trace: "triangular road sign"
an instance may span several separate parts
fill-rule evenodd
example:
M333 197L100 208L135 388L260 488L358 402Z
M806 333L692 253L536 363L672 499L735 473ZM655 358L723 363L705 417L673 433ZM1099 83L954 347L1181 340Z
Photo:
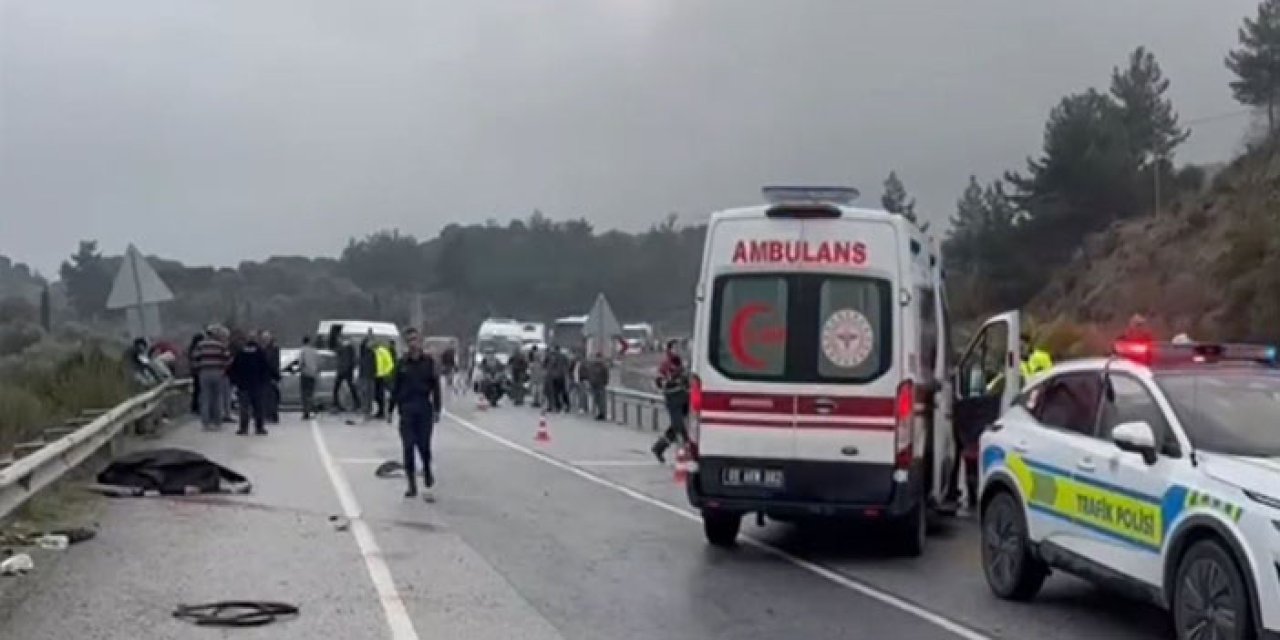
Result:
M138 250L131 244L125 253L121 268L116 277L106 305L107 309L120 309L170 301L174 298L173 294Z

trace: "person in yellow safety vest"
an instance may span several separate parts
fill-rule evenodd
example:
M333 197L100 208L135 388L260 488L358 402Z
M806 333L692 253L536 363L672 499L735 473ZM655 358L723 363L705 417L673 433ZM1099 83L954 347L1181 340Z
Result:
M1023 386L1034 376L1052 368L1053 364L1050 354L1044 349L1037 347L1033 347L1030 336L1024 333L1020 337L1021 347L1020 370ZM986 391L989 396L999 394L1003 391L1004 374L1000 373L993 378L986 386Z
M1022 334L1021 339L1021 351L1022 355L1021 370L1024 386L1026 381L1036 375L1052 368L1053 364L1050 354L1042 348L1034 346L1028 334Z
M375 362L376 372L374 397L377 407L377 418L382 419L386 418L385 405L386 395L389 389L395 367L395 359L388 345L380 342L375 348Z

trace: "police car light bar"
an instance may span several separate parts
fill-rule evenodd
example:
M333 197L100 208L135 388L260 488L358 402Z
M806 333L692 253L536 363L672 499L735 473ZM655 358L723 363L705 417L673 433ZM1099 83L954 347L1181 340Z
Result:
M844 206L850 205L860 196L860 192L855 188L850 187L820 186L767 186L761 189L766 202L772 205L793 204L832 204Z
M1229 361L1240 362L1250 362L1271 365L1277 365L1277 350L1275 346L1250 344L1222 344L1206 343L1184 344L1160 343L1138 340L1120 340L1113 344L1113 355L1147 365L1167 364L1208 363Z

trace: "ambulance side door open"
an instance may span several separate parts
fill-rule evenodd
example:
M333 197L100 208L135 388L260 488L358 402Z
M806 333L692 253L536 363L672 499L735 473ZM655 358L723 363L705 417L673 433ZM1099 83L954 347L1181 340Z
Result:
M983 429L994 422L1011 406L1021 390L1020 343L1020 315L1018 311L1010 311L990 318L985 322L960 359L952 379L953 399L952 423L962 447L962 451L975 446Z

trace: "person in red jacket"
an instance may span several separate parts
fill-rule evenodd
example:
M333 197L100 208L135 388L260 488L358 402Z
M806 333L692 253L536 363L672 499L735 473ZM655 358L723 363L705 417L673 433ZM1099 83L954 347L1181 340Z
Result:
M1140 314L1134 314L1130 319L1127 328L1120 337L1121 340L1132 342L1153 342L1155 338L1153 333L1148 326L1145 317Z

